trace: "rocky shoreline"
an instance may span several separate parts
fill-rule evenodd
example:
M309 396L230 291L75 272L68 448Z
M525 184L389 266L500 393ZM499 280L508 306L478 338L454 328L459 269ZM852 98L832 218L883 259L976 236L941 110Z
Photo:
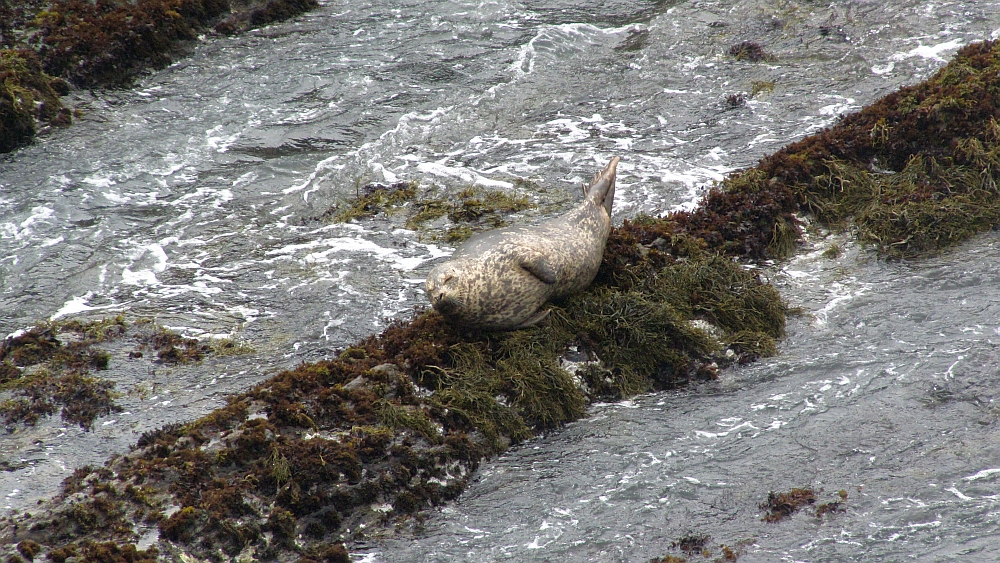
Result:
M0 5L0 104L0 153L9 152L29 142L38 134L51 128L71 125L74 111L64 106L59 98L68 94L72 88L106 88L127 86L144 72L165 67L187 50L201 35L232 35L273 22L287 19L319 6L316 0L115 0L93 3L85 0L13 0Z
M762 159L756 167L734 174L708 193L695 211L632 219L612 232L598 279L588 291L556 306L540 327L512 333L470 334L457 331L432 312L422 312L344 350L335 359L301 365L230 399L228 405L192 423L145 434L131 451L99 467L82 468L66 481L63 494L30 513L12 515L0 522L0 553L10 562L46 556L51 561L239 560L348 561L345 545L419 527L423 511L456 498L483 460L537 433L585 416L587 401L618 398L713 378L721 366L775 353L788 311L775 289L740 264L784 257L794 253L805 213L832 227L855 229L859 239L884 257L917 257L943 250L1000 223L1000 192L995 179L1000 169L1000 41L967 45L931 79L891 94L833 126Z

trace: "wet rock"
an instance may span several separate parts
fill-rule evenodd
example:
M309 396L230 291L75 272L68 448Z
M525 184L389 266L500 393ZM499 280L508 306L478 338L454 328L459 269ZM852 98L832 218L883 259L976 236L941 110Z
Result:
M370 385L370 381L366 377L362 376L359 376L344 385L343 384L343 389L352 391L367 387Z

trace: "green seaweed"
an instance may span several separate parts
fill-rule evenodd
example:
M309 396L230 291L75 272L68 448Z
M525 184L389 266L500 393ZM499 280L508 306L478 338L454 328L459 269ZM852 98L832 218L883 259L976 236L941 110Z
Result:
M772 93L775 88L775 81L751 81L751 89L749 95L750 98L755 98L764 93Z
M65 126L71 123L74 112L62 106L59 97L70 93L70 82L81 87L111 87L128 85L144 71L165 66L184 50L183 45L214 26L217 32L229 35L254 27L289 18L318 6L316 0L242 0L230 4L229 0L98 0L21 0L0 3L0 152L8 152L29 142L40 126Z
M114 390L116 384L91 375L95 371L108 370L113 357L108 350L99 347L104 344L130 337L138 343L137 349L129 353L129 358L143 357L142 350L150 348L157 352L158 361L167 364L180 364L199 361L207 354L229 355L248 353L249 347L229 341L221 341L211 346L194 339L186 338L141 318L131 325L120 316L90 321L73 320L46 322L0 343L0 394L0 419L11 432L19 425L34 425L42 418L59 412L63 420L90 430L96 418L122 410L114 401L122 395Z
M433 189L419 196L415 182L398 182L390 185L369 184L359 189L356 197L330 208L316 219L333 222L345 222L379 216L405 215L404 226L409 230L428 231L427 224L447 216L451 224L443 234L432 233L433 238L441 238L452 243L462 242L478 231L505 226L509 215L531 209L535 207L526 196L515 192L479 188L475 186L466 188L453 195L436 195Z
M723 252L757 259L782 256L790 250L789 232L799 233L796 213L811 213L831 227L857 226L858 239L888 257L912 257L933 254L996 226L1000 220L1000 200L997 196L998 128L995 118L1000 106L1000 42L988 41L963 47L951 62L921 84L903 88L842 119L837 125L786 147L760 161L756 167L733 174L707 194L696 211L672 215L673 229L702 239Z
M412 182L400 182L390 185L372 184L367 185L360 189L358 196L345 205L332 208L326 214L332 222L346 222L362 218L372 217L380 213L388 212L413 199L416 194L416 184Z
M47 73L61 76L82 87L126 85L145 68L163 68L171 61L171 52L180 41L194 39L199 28L230 10L228 0L139 0L132 2L121 0L110 0L94 3L83 0L55 0L49 8L39 13L34 22L38 29L31 41L41 46L38 51Z
M461 242L477 232L487 228L497 228L507 225L506 218L511 214L534 208L526 196L505 191L470 187L461 191L453 197L423 198L415 202L414 206L417 211L406 220L406 227L413 230L423 229L427 223L446 216L454 226L448 228L445 239L451 242Z
M28 142L36 134L36 122L52 125L68 125L71 121L69 109L63 108L53 83L55 79L43 71L41 62L34 52L26 49L0 49L0 153L10 151Z
M447 324L435 311L424 311L342 351L336 358L285 371L246 392L230 398L227 406L195 422L144 434L132 452L110 463L110 469L85 469L66 484L65 496L87 491L99 504L56 510L53 524L32 538L52 553L81 538L124 545L136 539L121 523L139 518L157 524L164 539L201 558L222 552L230 557L252 548L260 555L300 549L308 551L359 539L356 524L368 521L372 506L392 507L377 519L398 522L457 496L482 460L536 434L585 416L587 403L600 398L629 396L651 389L664 389L715 377L715 366L740 359L721 353L728 346L735 350L747 333L773 342L784 332L784 307L775 291L732 259L704 250L704 245L678 235L672 243L676 251L637 251L615 276L607 273L588 291L551 306L550 314L538 327L514 332L470 333ZM577 374L564 368L563 357L572 350L588 360ZM695 320L712 325L713 335ZM167 515L170 505L181 508Z

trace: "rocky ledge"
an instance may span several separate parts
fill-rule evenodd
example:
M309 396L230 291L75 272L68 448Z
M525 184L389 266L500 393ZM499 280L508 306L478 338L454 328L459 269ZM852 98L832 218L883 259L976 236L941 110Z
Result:
M38 132L72 123L73 111L61 105L60 98L73 88L126 87L143 72L164 67L187 50L191 43L203 34L231 35L272 22L287 19L318 6L317 0L103 0L96 2L85 0L11 0L0 3L0 153L9 152L29 142Z

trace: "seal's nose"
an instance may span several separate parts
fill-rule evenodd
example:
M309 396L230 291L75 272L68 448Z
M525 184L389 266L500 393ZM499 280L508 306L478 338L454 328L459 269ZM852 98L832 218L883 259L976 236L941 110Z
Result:
M437 294L432 297L432 306L440 313L447 316L457 312L459 305L458 301L452 297L446 296L443 292Z

